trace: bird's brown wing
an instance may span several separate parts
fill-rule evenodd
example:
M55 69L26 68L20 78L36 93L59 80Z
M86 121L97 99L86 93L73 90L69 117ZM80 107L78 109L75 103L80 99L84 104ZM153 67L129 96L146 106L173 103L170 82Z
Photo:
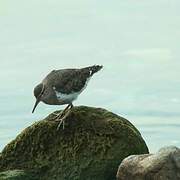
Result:
M77 92L83 89L87 80L90 76L89 70L87 69L81 70L83 69L64 69L60 70L53 70L45 79L46 82L52 86L55 87L56 91L66 94L69 94L73 92Z

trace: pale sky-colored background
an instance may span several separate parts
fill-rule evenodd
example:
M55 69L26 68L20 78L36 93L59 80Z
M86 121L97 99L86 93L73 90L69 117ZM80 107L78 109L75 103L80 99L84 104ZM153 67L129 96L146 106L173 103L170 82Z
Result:
M104 69L93 77L87 88L75 103L75 105L85 105L103 107L125 117L135 124L141 132L147 143L151 151L155 151L165 145L173 145L180 146L180 110L180 51L179 47L180 33L180 1L176 0L128 0L124 1L90 0L33 0L29 1L19 0L1 0L0 5L0 93L0 147L1 149L23 129L35 121L44 117L54 110L61 107L53 107L42 104L39 105L35 114L31 114L32 107L35 99L32 94L34 86L41 81L46 74L53 69L72 67L82 67L95 64L100 64L104 65Z

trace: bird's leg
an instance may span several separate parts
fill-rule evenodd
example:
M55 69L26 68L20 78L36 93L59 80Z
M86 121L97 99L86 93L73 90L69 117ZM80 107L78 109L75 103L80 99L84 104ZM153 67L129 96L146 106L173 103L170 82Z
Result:
M62 111L58 113L53 113L55 116L56 117L52 119L57 119L57 120L54 121L60 121L58 119L59 119L63 117L65 114L65 113L71 105L72 104L68 104L68 106Z
M61 116L62 117L58 120L60 121L57 127L57 129L58 131L61 125L62 123L63 125L63 130L65 126L65 121L66 117L70 114L70 111L73 106L72 102L71 104L68 105L65 109L64 116L63 117Z

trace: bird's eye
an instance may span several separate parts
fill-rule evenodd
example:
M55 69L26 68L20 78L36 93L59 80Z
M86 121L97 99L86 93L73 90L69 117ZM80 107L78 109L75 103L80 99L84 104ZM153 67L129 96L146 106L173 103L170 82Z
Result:
M44 88L40 94L41 97L44 93Z

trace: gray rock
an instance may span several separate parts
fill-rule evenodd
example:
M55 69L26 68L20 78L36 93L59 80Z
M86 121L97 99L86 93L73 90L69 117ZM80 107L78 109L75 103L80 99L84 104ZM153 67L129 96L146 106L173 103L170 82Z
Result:
M124 159L120 165L117 174L117 180L180 180L180 149L176 147L172 146L168 146L170 147L165 147L160 149L156 154L133 155L132 155Z

